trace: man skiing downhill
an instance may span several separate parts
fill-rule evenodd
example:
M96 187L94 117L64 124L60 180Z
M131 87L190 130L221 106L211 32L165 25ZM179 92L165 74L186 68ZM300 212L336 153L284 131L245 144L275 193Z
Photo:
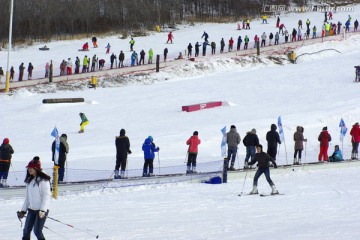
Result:
M121 129L120 132L120 136L117 136L115 140L115 144L117 152L116 151L116 156L115 175L115 179L125 178L125 173L127 161L127 156L132 153L130 149L130 143L129 138L124 134L126 134L125 129ZM119 175L119 170L121 167L121 171Z
M227 161L230 161L231 159L231 165L229 169L230 170L235 170L234 165L237 154L237 152L238 146L241 140L241 138L235 126L233 125L232 125L230 130L226 135L226 143L228 144L228 148Z
M262 144L261 146L260 144L256 146L256 150L257 152L254 157L250 164L251 165L255 164L257 161L258 165L258 169L256 173L255 174L253 182L253 190L249 193L252 194L258 194L258 188L257 190L258 180L263 173L265 174L266 179L271 187L272 189L271 195L279 194L279 193L270 177L270 173L269 162L273 162L274 168L278 168L277 167L275 160L270 156L266 153L262 151Z
M84 113L79 113L81 120L80 126L80 130L79 133L84 133L84 129L87 124L88 126L89 121L85 115Z

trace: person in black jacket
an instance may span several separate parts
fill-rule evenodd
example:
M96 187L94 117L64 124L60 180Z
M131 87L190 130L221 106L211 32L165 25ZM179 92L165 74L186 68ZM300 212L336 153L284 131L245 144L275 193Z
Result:
M121 129L120 132L120 136L116 137L115 143L117 151L116 157L115 174L115 179L125 178L125 172L127 161L127 155L132 153L130 149L130 143L129 139L125 134L125 129ZM119 169L121 166L121 171L119 176Z
M220 47L220 53L223 53L224 52L225 42L223 38L222 37L220 44L221 49Z
M276 132L277 128L278 127L274 124L271 125L271 129L268 133L267 131L266 139L268 143L268 147L267 152L274 160L275 161L276 161L277 149L277 144L281 144L281 141L278 132Z
M257 183L258 185L258 180L263 173L265 174L266 179L271 187L272 189L271 195L278 194L280 194L279 193L270 177L269 161L270 163L271 161L276 169L277 167L275 160L270 156L266 153L262 151L262 145L260 145L260 144L256 146L256 150L257 152L254 157L250 164L251 165L255 164L257 161L258 165L258 169L254 177L253 184L253 190L249 193L252 194L258 194Z
M11 163L12 153L13 155L14 151L12 147L9 143L9 139L8 138L4 138L2 145L0 147L0 187L8 187L7 180L9 170Z
M56 165L55 160L55 156L56 150L55 152L56 146L56 140L53 141L52 146L52 161L54 161L54 165L58 166L59 168L58 174L59 174L58 178L58 182L62 184L65 172L65 163L67 158L67 154L69 151L69 146L67 142L67 136L66 134L62 134L60 137L60 146L58 159L58 163Z
M198 57L199 55L199 49L201 45L202 44L200 44L197 42L196 41L195 48L195 57Z
M121 49L119 56L119 66L117 67L121 68L119 67L124 67L124 63L125 55Z
M246 169L249 168L248 163L250 156L251 158L251 162L254 158L255 154L255 147L259 144L259 140L256 134L256 129L252 129L251 131L247 133L243 140L243 143L246 148L246 156L244 164L244 168Z
M164 62L166 62L167 58L168 50L166 47L164 50Z
M191 57L192 57L192 49L193 47L191 43L190 42L187 48L188 50L188 58Z

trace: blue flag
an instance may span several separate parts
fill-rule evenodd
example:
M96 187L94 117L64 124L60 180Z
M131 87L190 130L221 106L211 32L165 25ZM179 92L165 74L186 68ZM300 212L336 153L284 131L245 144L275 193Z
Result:
M343 142L343 139L346 134L348 129L347 128L343 119L341 117L341 120L339 124L340 130L340 141Z
M227 153L226 152L226 125L225 127L221 129L221 131L223 135L221 145L221 155L222 157L226 157Z
M281 118L281 116L279 116L278 119L278 125L279 133L281 141L284 141L284 135L282 123Z
M60 140L57 128L56 129L56 125L55 127L51 133L51 136L55 137L55 147L54 158L54 162L57 166L58 164L59 157L60 145Z

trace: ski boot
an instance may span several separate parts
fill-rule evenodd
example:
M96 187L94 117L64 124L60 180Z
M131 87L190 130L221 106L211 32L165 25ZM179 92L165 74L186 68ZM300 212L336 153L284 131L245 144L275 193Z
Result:
M126 178L125 175L125 171L121 171L120 174L119 178L121 179L125 179Z
M271 195L275 195L280 193L278 191L275 186L275 185L273 185L271 186L272 190Z
M84 130L81 130L77 133L84 133Z
M234 164L235 163L231 163L231 165L229 169L229 171L235 171Z
M297 165L297 160L298 159L294 158L293 163L293 165Z
M246 160L244 163L244 169L248 169L249 167L248 162Z
M2 187L5 188L9 187L8 183L7 185L7 180L6 179L2 179Z
M119 179L119 172L120 171L116 170L114 172L114 179Z
M197 173L196 168L197 167L193 167L192 171L190 172L193 173Z
M0 188L3 187L3 179L1 179L0 182Z
M301 158L299 158L298 161L297 165L301 165L302 163L301 162Z
M151 174L150 172L149 177L154 177L155 176L152 172Z
M253 190L248 194L253 195L254 194L258 194L258 190L256 185L254 185L253 188Z
M190 174L191 173L190 166L188 166L186 172L186 174Z

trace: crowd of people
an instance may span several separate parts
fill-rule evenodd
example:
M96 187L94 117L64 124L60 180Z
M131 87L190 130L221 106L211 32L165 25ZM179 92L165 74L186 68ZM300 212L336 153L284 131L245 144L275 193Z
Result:
M321 36L317 34L318 28L316 25L312 25L310 19L305 20L306 29L303 33L303 23L301 19L298 22L297 26L288 30L283 22L282 23L279 15L276 19L276 31L268 33L264 32L260 35L256 34L253 38L255 49L259 44L259 47L263 47L280 44L281 42L285 43L305 40L306 39L331 36L341 34L343 25L341 21L334 22L332 12L324 12L324 21L321 25ZM60 71L60 76L90 72L101 70L105 67L106 58L99 58L95 53L92 57L85 55L82 62L77 55L74 62L71 58L62 60L59 67ZM186 48L184 55L181 51L175 59L183 59L185 55L189 58L200 56L200 50L202 50L202 56L206 56L208 47L211 47L211 55L216 54L217 45L215 41L210 41L210 36L205 30L201 37L205 42L196 42L193 46L190 42ZM154 51L151 47L148 51L141 49L139 55L135 49L135 40L133 36L129 42L129 49L131 53L129 59L130 66L133 66L153 63ZM237 51L249 49L250 37L246 33L244 37L240 36L236 38L231 37L226 41L222 37L220 41L220 53L224 53L226 45L229 52L236 50ZM121 50L117 56L115 53L110 54L111 46L110 43L107 42L105 54L109 54L110 69L126 67L125 59L126 61L125 51ZM250 30L250 19L242 20L242 29L240 23L238 23L237 30ZM18 81L23 81L25 68L24 63L21 63L18 70ZM344 25L344 31L349 33L352 19L350 14ZM28 76L28 80L32 79L32 75L34 67L30 62L27 68ZM168 33L166 44L172 44L174 39L173 31ZM169 48L165 47L162 54L164 63L168 58ZM45 63L45 78L49 77L50 67L50 63ZM14 81L15 71L13 65L10 70L10 81ZM91 40L94 48L98 48L97 39L94 35ZM353 31L357 31L359 24L357 18L353 24ZM89 51L89 45L87 41L80 50L83 51ZM267 24L268 18L265 14L262 18L262 23ZM0 68L0 82L2 74L2 70Z

